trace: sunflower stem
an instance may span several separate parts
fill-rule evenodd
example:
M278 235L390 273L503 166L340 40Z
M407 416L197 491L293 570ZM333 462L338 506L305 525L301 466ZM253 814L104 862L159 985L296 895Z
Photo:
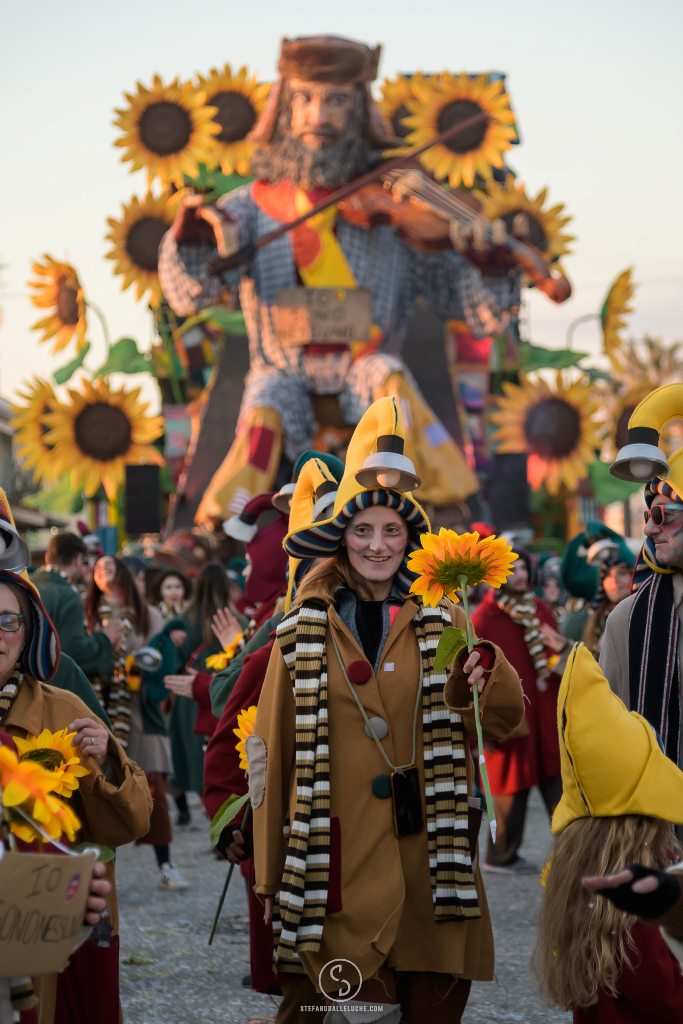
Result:
M217 927L218 922L222 909L229 885L234 869L236 863L232 863L228 872L217 908L208 942L210 946L213 941ZM240 830L243 836L245 832L245 828L251 813L251 804L249 801L246 805Z
M600 314L594 313L587 314L574 319L569 325L566 336L566 348L570 350L572 346L573 336L576 327L582 323L594 320L600 320Z
M478 760L480 775L484 791L489 822L492 838L495 844L497 824L484 754L484 748L479 705L479 696L478 683L472 686L476 730L479 754ZM461 588L463 607L466 618L467 646L469 654L474 649L474 636L469 614L468 597L467 593L468 579L466 575L459 576Z
M106 347L106 358L109 359L111 347L111 343L109 331L107 323L103 313L99 307L89 299L85 299L85 306L92 309L100 321L103 331Z

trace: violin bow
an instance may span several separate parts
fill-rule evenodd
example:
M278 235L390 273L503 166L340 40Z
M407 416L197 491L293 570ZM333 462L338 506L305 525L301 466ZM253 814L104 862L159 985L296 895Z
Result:
M287 223L282 224L277 228L260 236L250 243L229 256L213 260L205 265L205 271L210 276L218 276L227 271L232 270L251 260L257 251L272 243L317 214L349 197L366 185L375 182L392 171L397 170L409 164L419 155L432 147L449 141L457 135L484 122L494 119L483 111L447 129L430 141L417 148L383 163L378 167L337 190L315 205L310 211Z

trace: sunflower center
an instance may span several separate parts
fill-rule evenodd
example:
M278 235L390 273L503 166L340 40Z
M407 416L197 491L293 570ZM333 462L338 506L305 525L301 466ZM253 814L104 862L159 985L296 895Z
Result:
M507 231L512 234L515 217L521 213L526 217L529 228L529 234L525 240L538 249L542 251L546 250L548 244L545 232L541 224L536 217L525 210L512 210L505 214L501 218L505 224Z
M437 128L440 133L483 112L482 108L472 100L458 99L444 106L437 117ZM478 149L485 137L488 129L488 120L483 122L468 129L458 134L443 144L452 152L461 155Z
M559 398L553 397L540 401L529 408L524 419L524 431L529 447L535 455L545 459L558 459L565 458L573 452L581 436L581 424L580 415L574 406Z
M57 308L59 316L63 324L70 326L74 326L78 323L79 319L78 291L68 285L63 279L58 286L57 295Z
M126 238L125 247L130 259L137 267L150 272L156 272L158 265L158 252L161 241L168 228L167 222L159 218L151 217L145 217L135 223L130 229Z
M402 119L410 116L410 112L404 103L400 105L391 117L391 122L393 134L399 138L406 138L414 129L402 123Z
M188 145L192 132L192 121L188 112L178 104L166 101L150 105L139 119L139 132L142 143L150 151L159 156L165 156L182 151Z
M104 462L108 462L126 454L130 447L132 439L131 425L127 416L120 408L103 403L96 403L85 407L75 419L74 428L76 444L87 457Z
M52 772L56 771L66 763L64 758L60 751L50 748L38 748L26 752L20 757L20 761L29 761L37 763L47 770Z
M220 142L229 143L239 141L245 138L256 122L256 111L248 99L241 94L229 91L216 94L210 101L208 105L218 107L218 112L213 118L221 126L221 131L216 137Z

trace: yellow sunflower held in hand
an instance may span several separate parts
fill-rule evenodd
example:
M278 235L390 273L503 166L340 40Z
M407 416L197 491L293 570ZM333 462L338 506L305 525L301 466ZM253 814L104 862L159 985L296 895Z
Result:
M198 172L198 163L212 165L212 138L220 132L220 127L213 119L217 108L205 106L205 94L188 82L180 84L177 78L165 85L159 76L155 74L151 89L137 82L137 93L124 93L129 107L115 110L118 117L113 123L125 133L113 145L125 149L121 162L131 161L131 172L146 167L149 185L157 177L162 187L173 182L180 188L183 184L183 174L193 178Z
M244 633L239 633L233 641L225 646L222 652L207 657L205 663L207 667L217 672L223 671L238 652L244 638Z
M410 592L421 596L426 606L435 606L445 597L457 602L456 591L463 589L463 575L469 587L484 582L495 588L500 587L512 572L512 565L518 556L504 539L493 537L480 538L478 532L461 534L442 528L438 535L429 533L421 536L422 551L413 551L408 557L408 567L411 572L418 574L418 579L412 583Z
M68 390L70 402L58 404L54 411L44 418L50 429L45 441L54 445L54 454L60 463L71 468L71 486L74 491L85 490L86 496L92 497L102 484L109 499L114 500L118 488L124 481L126 464L164 464L163 456L151 443L163 433L163 418L146 414L147 404L139 401L140 390L110 389L106 382L101 379L94 382L82 380L82 391Z
M2 789L2 804L7 810L12 832L25 841L30 842L43 837L19 814L19 809L30 815L54 839L58 839L65 831L71 840L81 825L77 817L62 801L51 795L55 785L55 775L37 763L19 760L13 750L0 745L0 785Z
M404 122L414 130L406 139L407 147L417 147L428 142L444 131L481 113L488 114L488 119L443 143L429 149L418 157L424 166L433 172L438 181L446 179L454 189L461 184L471 188L478 173L485 181L492 177L492 169L504 167L503 154L518 136L513 124L515 120L503 82L499 80L490 81L486 74L473 77L465 73L455 76L446 72L412 84L416 99L406 99L406 105L412 114Z
M78 353L85 347L85 335L87 327L84 291L79 281L76 271L70 264L57 261L47 254L43 255L43 263L36 261L32 263L32 269L37 279L29 281L27 285L35 291L30 297L32 304L41 309L53 309L50 314L32 325L33 330L43 331L42 342L55 338L51 353L56 354L67 346L75 336Z
M238 728L233 730L234 734L238 737L239 741L236 745L236 749L240 756L240 762L239 767L244 770L248 770L248 761L245 749L245 742L247 737L253 734L257 710L257 706L251 706L246 710L242 710L238 715Z
M534 492L544 483L550 495L556 495L563 484L572 492L587 473L587 466L596 459L596 451L601 444L595 419L598 405L583 379L566 388L558 372L554 390L543 380L532 381L523 377L519 385L503 382L504 397L498 399L498 409L490 418L499 428L493 436L501 453L527 453L527 478Z
M90 771L82 766L77 748L71 744L76 732L70 732L65 728L59 732L52 734L49 729L44 729L37 738L29 733L26 739L15 737L15 743L20 755L20 762L37 763L54 775L53 791L57 794L69 798L79 786L78 779L90 774Z
M25 400L25 405L13 405L11 423L14 429L13 445L15 456L26 470L31 470L35 481L48 484L55 483L59 478L59 467L53 456L53 446L47 444L45 439L48 429L44 419L46 414L52 412L58 401L50 383L36 376L31 381L25 383L25 391L17 391L18 397Z
M255 146L246 139L264 110L273 83L258 83L255 75L249 77L245 65L233 74L230 64L226 63L223 70L211 69L207 77L197 75L197 88L205 94L207 104L217 110L212 119L219 129L211 143L215 154L213 163L219 163L223 174L228 175L235 173L245 176L249 174L250 162Z
M618 371L623 367L623 358L621 354L622 342L621 331L626 325L624 317L633 312L633 307L629 304L635 292L636 285L632 280L633 267L622 272L614 282L608 292L600 312L600 319L603 332L603 348L614 369Z
M173 213L169 205L170 194L166 192L158 198L150 193L141 201L134 195L128 204L122 204L122 219L108 218L110 230L105 237L114 246L105 257L115 261L114 274L124 277L120 289L125 290L134 284L138 301L148 290L150 304L156 309L163 298L158 275L158 253L161 240L173 222Z

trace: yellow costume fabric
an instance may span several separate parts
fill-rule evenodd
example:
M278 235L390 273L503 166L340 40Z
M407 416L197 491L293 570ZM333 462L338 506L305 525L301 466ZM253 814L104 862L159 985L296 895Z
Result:
M563 795L552 819L552 834L557 835L573 821L583 817L605 817L629 815L646 815L676 824L683 824L683 774L663 752L653 729L641 715L629 711L611 689L597 662L583 644L577 644L571 654L561 684L558 700L558 726L560 745Z

